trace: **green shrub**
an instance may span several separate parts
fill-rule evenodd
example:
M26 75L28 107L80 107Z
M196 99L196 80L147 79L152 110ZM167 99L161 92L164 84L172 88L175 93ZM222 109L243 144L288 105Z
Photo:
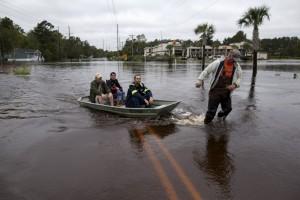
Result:
M29 67L25 66L18 66L20 67L16 67L14 70L14 74L17 75L30 75L31 71L31 69Z

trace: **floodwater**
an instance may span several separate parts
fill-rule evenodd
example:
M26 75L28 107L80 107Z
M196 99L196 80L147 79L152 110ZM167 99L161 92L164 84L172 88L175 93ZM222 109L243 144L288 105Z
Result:
M233 110L225 121L215 119L211 125L204 125L203 120L207 105L207 89L202 90L194 87L195 81L201 70L201 65L194 63L172 65L157 62L143 63L127 63L102 61L88 63L56 63L30 66L31 74L27 76L18 76L11 73L0 73L0 200L126 200L181 199L185 200L206 199L266 200L265 199L292 200L300 198L300 80L300 61L264 61L260 63L255 90L250 90L251 71L248 64L242 64L244 69L241 87L232 94ZM112 70L117 72L119 80L126 90L134 74L139 73L145 83L153 92L155 98L182 101L170 117L158 119L135 119L125 118L80 107L76 101L78 97L88 95L90 82L96 72L101 72L106 78ZM294 72L299 76L294 79ZM1 71L12 71L6 68Z

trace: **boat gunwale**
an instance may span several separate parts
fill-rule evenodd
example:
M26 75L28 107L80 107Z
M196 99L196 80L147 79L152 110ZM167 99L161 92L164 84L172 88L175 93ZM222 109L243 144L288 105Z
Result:
M158 100L156 101L166 102L170 102L169 104L165 104L161 105L151 108L136 108L120 107L108 105L102 104L98 104L86 101L84 101L81 99L88 98L88 96L83 96L85 97L79 97L77 101L82 104L87 104L99 107L112 108L112 110L116 110L139 111L143 110L144 111L148 111L152 110L159 111L167 107L172 106L176 104L178 104L182 101L176 101L162 100Z

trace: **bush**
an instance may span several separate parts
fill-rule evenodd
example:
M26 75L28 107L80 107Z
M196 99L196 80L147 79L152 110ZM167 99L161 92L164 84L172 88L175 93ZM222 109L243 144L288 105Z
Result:
M14 74L17 75L30 75L31 71L31 69L29 67L25 66L18 66L20 67L16 67L14 70Z

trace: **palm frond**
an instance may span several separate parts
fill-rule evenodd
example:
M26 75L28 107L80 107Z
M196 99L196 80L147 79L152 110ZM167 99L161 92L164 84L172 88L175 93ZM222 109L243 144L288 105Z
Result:
M237 22L240 27L242 26L249 27L247 26L252 26L257 27L262 24L265 17L269 20L270 18L269 9L270 8L266 6L263 6L259 7L249 8L242 17L242 18L239 19L238 22Z

